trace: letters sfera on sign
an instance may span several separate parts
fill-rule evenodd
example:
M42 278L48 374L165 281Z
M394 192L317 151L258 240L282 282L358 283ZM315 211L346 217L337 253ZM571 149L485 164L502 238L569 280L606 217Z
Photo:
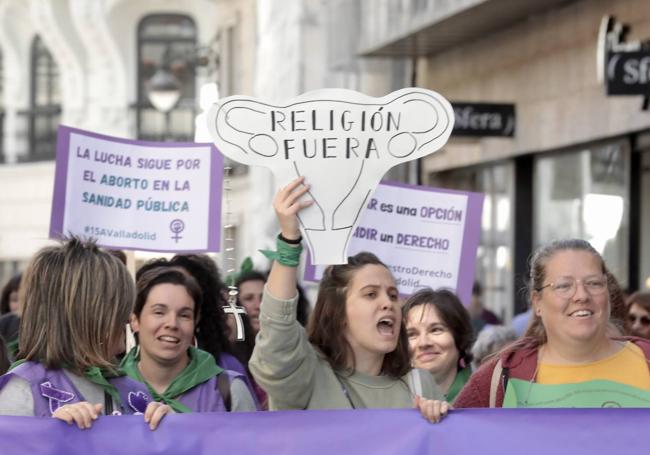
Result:
M452 136L495 137L513 137L515 133L515 125L516 121L515 112L515 106L511 104L479 103L473 103L453 102L452 105L454 112L455 119L454 128L452 132Z

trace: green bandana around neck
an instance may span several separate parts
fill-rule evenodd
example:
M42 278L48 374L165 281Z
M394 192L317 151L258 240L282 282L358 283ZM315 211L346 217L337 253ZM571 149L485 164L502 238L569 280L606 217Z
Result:
M471 375L471 368L468 366L458 371L455 378L446 395L446 399L449 403L453 403L456 397L462 389L465 384L469 379Z
M89 367L84 370L84 377L91 382L99 386L112 397L113 401L121 405L121 399L118 391L116 387L107 380L111 378L125 375L120 371L116 374L112 374L105 370L103 370L98 367Z
M188 352L190 360L188 364L178 376L173 380L162 394L155 391L150 385L142 376L138 366L140 358L138 349L134 347L122 361L121 367L126 374L132 378L146 385L151 395L155 401L163 402L171 407L175 412L182 413L192 412L192 410L177 400L178 397L200 384L222 373L224 370L216 364L214 358L211 354L193 347L189 347Z

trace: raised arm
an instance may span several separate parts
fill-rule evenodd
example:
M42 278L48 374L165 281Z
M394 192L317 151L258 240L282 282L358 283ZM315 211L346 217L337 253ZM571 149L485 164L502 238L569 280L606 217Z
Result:
M273 204L279 222L282 237L290 241L298 240L301 236L299 228L299 222L296 215L302 209L312 204L312 200L301 201L300 198L309 190L309 186L304 184L304 177L300 177L281 189L276 195ZM297 288L296 267L280 264L277 260L273 262L267 282L267 288L271 295L280 300L288 300L294 297L297 293ZM288 245L288 246L296 249L299 245Z
M260 314L260 329L249 365L251 371L257 382L269 395L269 403L272 409L306 409L313 390L313 378L316 361L316 352L307 339L304 329L296 320L297 291L296 269L297 261L294 254L292 260L274 261L265 289ZM300 177L279 191L274 200L274 208L280 224L282 237L291 242L301 238L296 215L299 210L311 204L311 201L299 201L300 197L307 192L308 187L302 186L304 179ZM281 248L298 248L297 244L293 246L285 243Z

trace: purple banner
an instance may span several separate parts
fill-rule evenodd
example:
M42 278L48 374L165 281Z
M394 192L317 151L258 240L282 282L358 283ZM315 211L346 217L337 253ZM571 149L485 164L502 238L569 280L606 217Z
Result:
M222 177L223 157L212 144L157 142L147 142L111 137L60 125L58 132L55 179L49 237L57 238L70 234L96 238L99 245L110 248L174 252L193 252L220 251Z
M650 409L473 409L453 411L441 424L427 424L415 410L298 411L245 413L236 414L216 413L174 415L167 416L156 431L151 432L140 416L100 417L90 430L79 430L53 418L0 417L0 439L3 454L23 453L85 455L92 453L118 453L122 455L171 454L287 454L334 455L355 454L401 454L453 455L470 454L583 455L606 454L644 455L648 454L647 425L650 420Z

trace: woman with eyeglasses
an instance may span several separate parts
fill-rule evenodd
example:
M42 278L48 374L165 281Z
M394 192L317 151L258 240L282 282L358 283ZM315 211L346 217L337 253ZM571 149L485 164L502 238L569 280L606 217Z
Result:
M626 303L627 312L626 325L627 330L630 335L646 339L650 339L650 292L636 292L629 297Z
M585 240L561 240L544 245L534 253L530 261L529 293L533 310L533 320L524 337L507 347L480 368L462 390L454 404L456 408L473 407L650 407L650 342L639 338L611 337L610 318L611 309L606 266L600 254Z

